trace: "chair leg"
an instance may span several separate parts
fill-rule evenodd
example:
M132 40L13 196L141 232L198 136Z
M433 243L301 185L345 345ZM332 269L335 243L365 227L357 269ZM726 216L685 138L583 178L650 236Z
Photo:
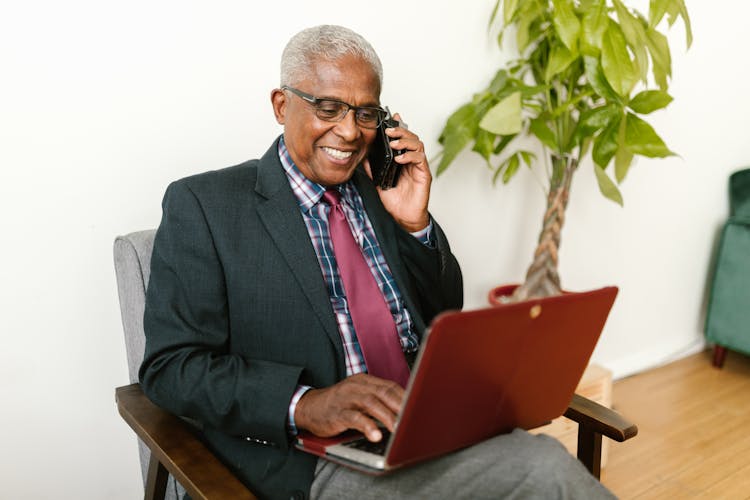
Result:
M151 454L148 471L144 500L164 500L166 493L166 488L169 475L166 469L153 454Z
M714 346L713 355L713 366L720 369L722 368L727 354L727 348L717 344Z
M577 457L595 478L600 479L601 467L602 437L601 434L586 426L579 424L578 435Z

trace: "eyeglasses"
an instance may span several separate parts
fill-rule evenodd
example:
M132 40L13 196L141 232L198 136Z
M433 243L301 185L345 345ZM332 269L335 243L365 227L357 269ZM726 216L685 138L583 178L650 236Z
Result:
M354 106L340 100L324 98L318 98L294 88L285 85L280 88L283 90L288 90L312 105L315 109L315 113L318 118L324 121L331 122L338 122L344 119L349 111L353 109L356 123L363 128L374 129L378 127L388 115L387 111L378 107L366 107Z

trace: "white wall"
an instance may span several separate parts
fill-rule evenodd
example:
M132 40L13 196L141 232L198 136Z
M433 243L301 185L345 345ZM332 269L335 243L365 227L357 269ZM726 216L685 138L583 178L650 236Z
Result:
M269 106L269 92L277 82L278 58L288 37L302 27L325 22L346 24L369 38L382 57L386 71L383 100L421 134L430 153L438 153L436 139L447 115L488 81L503 58L486 34L485 24L494 1L468 2L424 0L357 3L337 0L311 2L179 1L135 1L127 2L31 0L4 4L0 11L0 211L2 225L0 389L1 498L132 499L141 495L134 437L115 412L113 387L128 383L111 253L114 235L158 225L162 192L169 181L185 175L229 165L260 155L279 132ZM589 168L584 165L576 180L563 239L561 272L566 287L575 291L615 283L622 289L595 357L621 376L700 346L707 273L718 227L727 213L726 180L730 172L750 163L747 136L750 125L749 69L742 56L750 41L744 20L750 15L750 6L739 0L727 0L720 9L708 2L690 2L696 42L686 55L681 31L672 35L675 103L653 119L657 129L681 157L660 161L641 160L624 184L625 210L599 197ZM524 172L510 186L490 188L488 172L474 156L466 154L433 187L432 210L447 231L465 273L467 306L482 306L489 287L522 279L538 229L543 202L531 176Z

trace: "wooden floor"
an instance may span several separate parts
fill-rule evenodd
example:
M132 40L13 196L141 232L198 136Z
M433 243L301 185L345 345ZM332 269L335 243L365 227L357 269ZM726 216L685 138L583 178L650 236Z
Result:
M710 352L706 351L659 368L614 382L613 403L618 411L637 424L640 434L626 443L611 443L607 467L602 472L602 482L622 499L675 499L694 498L717 499L750 499L750 357L729 352L723 370L712 368Z

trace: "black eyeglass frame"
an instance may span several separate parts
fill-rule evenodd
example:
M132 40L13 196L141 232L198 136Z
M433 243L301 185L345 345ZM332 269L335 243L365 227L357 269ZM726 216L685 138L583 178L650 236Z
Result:
M379 107L367 106L355 106L340 100L331 98L319 98L292 87L285 85L280 90L288 90L310 104L315 108L317 117L323 121L332 122L339 122L343 120L350 110L354 110L355 122L360 126L370 129L376 129L387 119L390 114L387 110ZM332 102L344 106L345 111L340 113L338 117L332 119L319 114L321 102ZM360 110L376 112L378 117L377 123L373 126L362 122L359 115Z

